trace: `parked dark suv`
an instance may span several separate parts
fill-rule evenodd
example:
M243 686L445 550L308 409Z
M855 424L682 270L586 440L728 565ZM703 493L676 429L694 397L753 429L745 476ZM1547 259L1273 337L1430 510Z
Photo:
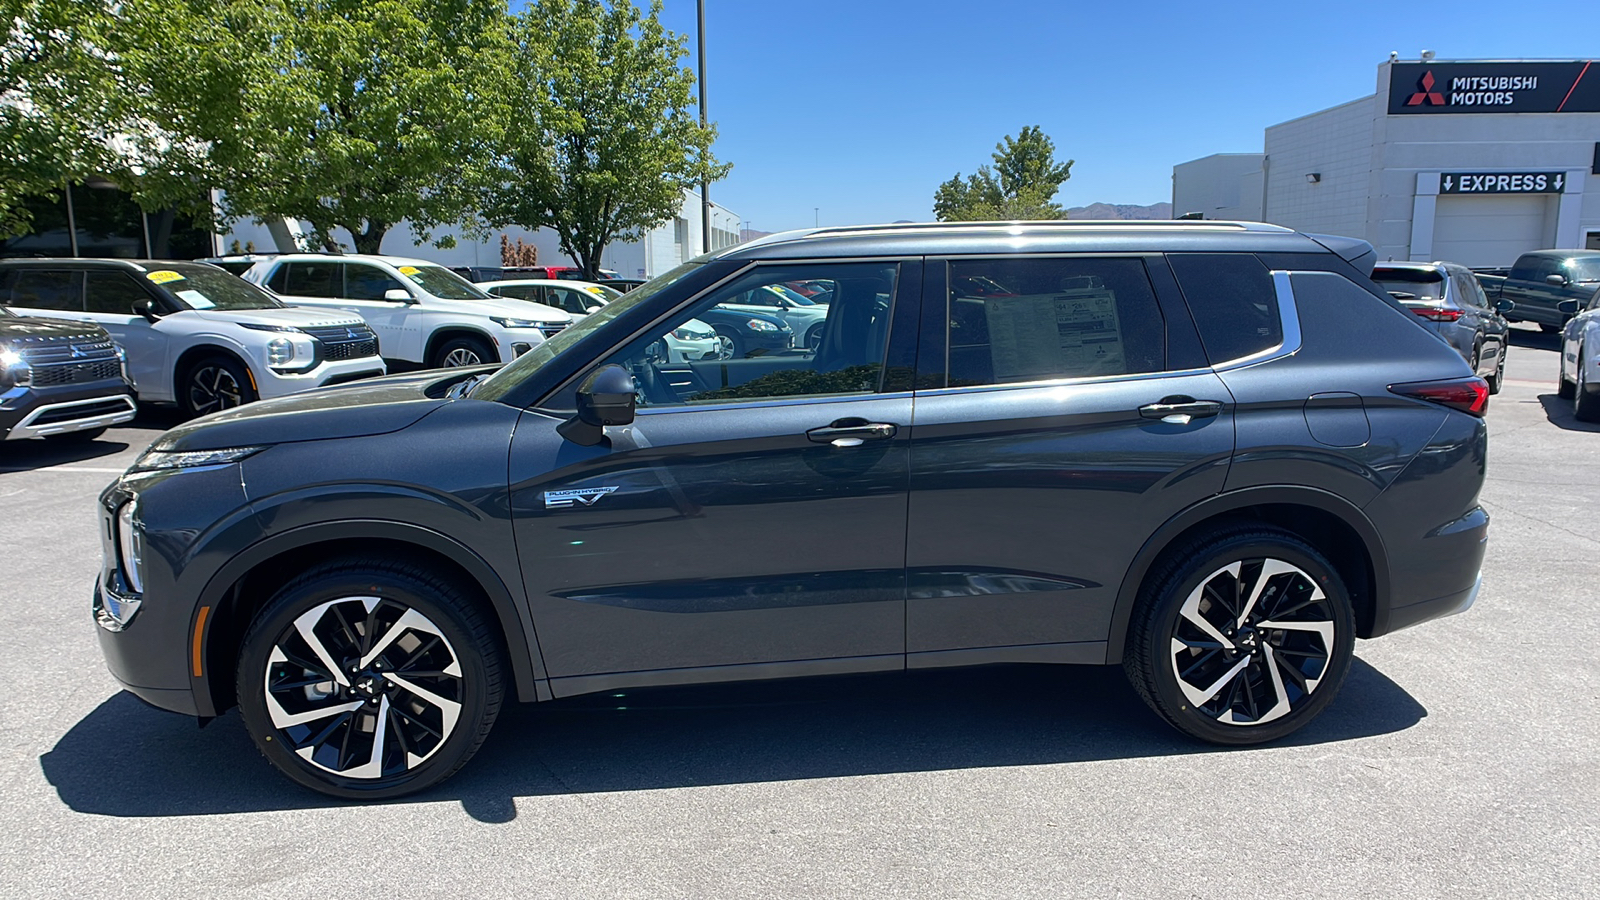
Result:
M868 226L777 235L693 260L606 305L498 371L433 371L300 394L215 414L167 433L101 498L106 560L93 603L110 669L133 692L162 708L210 718L236 703L261 752L297 782L337 796L383 798L443 780L480 746L506 696L528 701L636 686L995 663L1119 664L1158 714L1189 735L1226 745L1272 741L1304 725L1330 703L1347 673L1354 641L1467 609L1477 594L1488 520L1477 499L1485 468L1487 386L1454 351L1368 278L1374 256L1367 244L1252 223L1067 223ZM815 280L835 284L820 344L744 358L672 362L663 336L726 299L765 285Z
M64 320L19 317L0 306L0 441L41 437L64 441L90 441L100 436L108 426L133 420L137 410L128 378L125 355L105 330L94 324Z

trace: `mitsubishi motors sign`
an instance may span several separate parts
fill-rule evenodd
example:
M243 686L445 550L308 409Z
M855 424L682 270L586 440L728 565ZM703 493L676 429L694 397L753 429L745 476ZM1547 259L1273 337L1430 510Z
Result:
M1440 194L1517 194L1560 193L1564 191L1566 173L1561 171L1551 172L1507 172L1487 173L1447 172L1441 173Z
M1581 60L1568 62L1395 63L1390 66L1389 115L1473 113L1521 113L1600 112L1600 65Z

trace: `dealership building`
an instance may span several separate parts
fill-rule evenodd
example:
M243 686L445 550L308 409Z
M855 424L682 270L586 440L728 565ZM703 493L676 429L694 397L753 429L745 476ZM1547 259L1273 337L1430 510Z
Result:
M1363 237L1375 246L1379 259L1451 261L1474 267L1505 266L1530 249L1587 247L1600 250L1600 66L1590 61L1477 61L1424 59L1413 61L1392 60L1379 64L1375 94L1266 128L1263 153L1220 153L1177 165L1173 173L1173 214L1195 217L1265 221L1304 231Z

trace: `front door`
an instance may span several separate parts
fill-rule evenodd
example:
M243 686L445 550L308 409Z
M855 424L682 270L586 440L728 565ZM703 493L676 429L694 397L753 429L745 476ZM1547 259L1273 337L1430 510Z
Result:
M1196 346L1185 360L1168 353L1167 317L1187 316L1180 301L1164 308L1152 286L1151 268L1166 272L1161 257L1120 256L930 261L919 387L914 428L908 547L908 667L980 661L1102 662L1111 614L1127 566L1150 535L1173 514L1222 488L1233 448L1232 401L1220 378L1202 366Z
M611 429L601 446L585 447L560 438L553 416L525 412L513 439L510 475L516 540L541 651L556 694L616 673L637 673L614 683L759 677L820 671L899 668L903 665L906 508L912 402L907 377L914 346L920 263L761 266L676 312L607 360L630 368L639 384L640 408L633 426ZM802 277L839 278L848 288L820 350L796 349L696 370L670 360L663 338L733 292Z

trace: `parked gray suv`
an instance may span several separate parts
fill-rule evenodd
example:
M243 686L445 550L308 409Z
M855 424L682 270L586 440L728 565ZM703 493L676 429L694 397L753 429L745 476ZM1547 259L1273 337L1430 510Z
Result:
M105 561L93 599L102 647L114 675L147 702L206 720L235 704L262 753L296 782L339 797L390 797L433 785L457 770L482 743L506 697L529 701L652 685L1000 663L1120 665L1155 712L1192 737L1235 746L1278 739L1303 726L1331 702L1348 672L1354 642L1466 609L1476 597L1489 520L1477 499L1485 474L1487 384L1370 277L1374 254L1364 242L1241 223L1050 222L856 227L780 234L697 258L617 299L502 368L426 372L319 390L215 414L167 432L100 498ZM818 342L737 359L688 360L665 353L666 335L732 296L799 280L835 284Z

